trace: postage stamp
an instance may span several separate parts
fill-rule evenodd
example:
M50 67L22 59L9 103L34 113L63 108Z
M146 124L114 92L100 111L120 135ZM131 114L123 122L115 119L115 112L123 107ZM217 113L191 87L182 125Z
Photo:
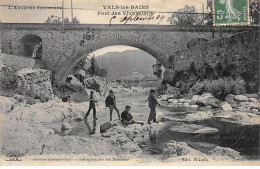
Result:
M248 14L248 0L214 0L214 15L215 13L214 20L214 24L217 25L228 25L233 24L244 25L248 24L249 19Z

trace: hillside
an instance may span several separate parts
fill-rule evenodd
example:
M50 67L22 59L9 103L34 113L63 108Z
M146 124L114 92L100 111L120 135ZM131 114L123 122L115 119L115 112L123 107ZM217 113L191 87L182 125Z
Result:
M139 50L126 50L128 51L120 52L110 52L96 57L96 60L100 68L102 68L102 56L103 58L103 68L104 68L108 70L108 79L112 80L117 79L120 77L128 75L134 72L138 72L144 75L151 74L153 73L152 65L156 62L155 58L153 57L149 54L143 51Z

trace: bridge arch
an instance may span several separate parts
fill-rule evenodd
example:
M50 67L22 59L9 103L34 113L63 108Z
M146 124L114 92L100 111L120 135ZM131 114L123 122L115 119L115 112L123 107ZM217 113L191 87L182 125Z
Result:
M42 38L36 35L32 34L28 34L24 36L20 39L21 51L22 49L21 54L24 56L28 57L32 57L32 55L36 46L41 43L42 43Z
M138 42L125 39L105 39L107 40L103 40L92 43L86 46L81 47L71 56L63 63L55 74L55 80L60 81L65 81L70 72L80 60L89 54L99 49L106 47L118 45L122 45L134 47L144 51L148 53L158 60L164 66L166 70L168 67L167 61L164 60L165 56L162 56L161 52L160 51L156 51L152 48L148 46Z

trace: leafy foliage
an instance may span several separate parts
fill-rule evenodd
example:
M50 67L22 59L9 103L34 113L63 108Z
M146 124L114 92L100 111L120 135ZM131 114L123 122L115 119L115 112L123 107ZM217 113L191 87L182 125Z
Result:
M91 65L89 69L87 71L89 74L97 76L105 77L109 74L108 73L106 69L101 69L99 68L97 63L94 56L93 58L92 56L91 61Z
M245 85L243 80L237 79L233 80L235 79L224 77L226 78L221 78L217 80L211 80L207 79L203 81L198 81L191 89L192 92L196 94L201 94L204 92L208 92L213 94L216 98L224 100L227 95L232 94L242 94L246 92L246 90L244 86Z
M251 20L251 24L255 25L259 24L259 17L260 13L258 9L259 9L260 3L260 1L258 0L250 0L249 3L250 3L249 8L249 16Z
M43 23L57 24L61 24L62 22L62 21L61 17L56 16L52 15L51 16L47 18L47 20ZM72 23L67 16L66 18L65 16L64 20L64 24L80 24L80 21L76 18L78 17L74 17L72 20Z
M167 21L171 23L169 24L176 25L185 26L200 25L204 25L204 16L200 15L201 14L196 14L197 12L194 5L193 6L185 5L185 7L181 9L178 10L177 13L173 13L171 17L169 17Z

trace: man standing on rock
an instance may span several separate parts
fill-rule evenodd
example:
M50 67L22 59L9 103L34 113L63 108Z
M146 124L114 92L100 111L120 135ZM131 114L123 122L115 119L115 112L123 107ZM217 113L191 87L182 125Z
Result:
M151 89L150 92L150 94L148 98L149 103L150 113L148 118L148 122L146 123L151 124L151 120L153 120L154 124L155 122L158 123L156 120L156 109L155 109L157 105L161 106L157 101L155 97L155 95L154 97L156 91L153 89Z
M116 106L116 96L115 98L114 93L111 89L109 92L109 94L106 99L105 101L106 107L109 107L110 113L110 121L112 121L112 115L113 109L115 109L118 115L119 120L120 120L120 116L119 111Z

